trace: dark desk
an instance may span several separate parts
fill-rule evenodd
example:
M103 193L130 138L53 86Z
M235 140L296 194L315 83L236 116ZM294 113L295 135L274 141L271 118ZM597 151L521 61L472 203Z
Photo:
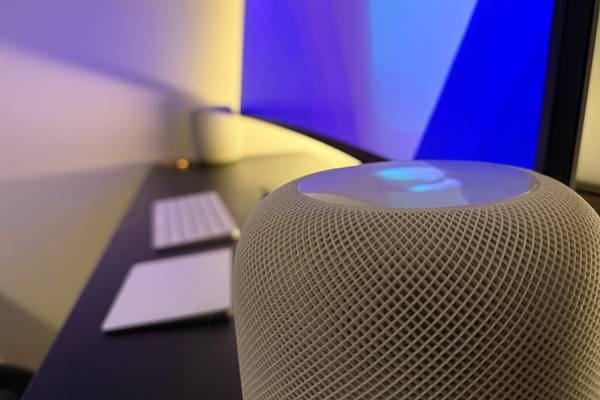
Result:
M158 254L150 249L150 232L149 207L153 200L163 197L210 189L219 191L240 227L266 189L271 189L298 176L331 166L313 157L305 155L283 155L247 159L229 166L212 168L194 167L183 171L154 167L150 173L52 347L45 361L26 392L25 399L210 399L241 399L233 320L208 320L109 335L101 333L100 326L130 266L139 261L198 251L199 247Z

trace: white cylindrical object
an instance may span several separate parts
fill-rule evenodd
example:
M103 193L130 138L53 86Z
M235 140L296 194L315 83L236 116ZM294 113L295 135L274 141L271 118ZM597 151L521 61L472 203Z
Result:
M193 119L193 143L195 156L197 160L210 165L218 165L231 163L239 160L242 156L243 137L241 116L237 114L218 112L204 111L206 112L198 112Z

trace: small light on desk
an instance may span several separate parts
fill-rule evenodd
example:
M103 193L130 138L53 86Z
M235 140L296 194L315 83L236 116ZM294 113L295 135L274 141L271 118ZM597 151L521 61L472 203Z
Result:
M180 170L184 170L190 167L190 163L187 159L183 158L179 158L181 159L177 159L175 163L175 167Z

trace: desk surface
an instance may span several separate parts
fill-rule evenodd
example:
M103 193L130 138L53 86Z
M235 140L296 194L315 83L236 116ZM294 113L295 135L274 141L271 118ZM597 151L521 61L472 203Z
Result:
M311 156L298 154L252 158L224 167L194 167L182 171L155 167L150 173L53 345L45 361L25 394L25 399L188 399L241 399L233 320L204 320L107 335L101 333L100 326L130 266L136 262L198 251L200 247L157 253L150 249L150 228L149 211L152 201L159 198L204 190L218 190L240 227L266 190L270 190L291 179L320 169L333 167Z

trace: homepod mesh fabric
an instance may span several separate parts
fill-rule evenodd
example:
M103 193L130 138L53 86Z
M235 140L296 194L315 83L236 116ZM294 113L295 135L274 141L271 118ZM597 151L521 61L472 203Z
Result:
M313 199L298 192L298 180L287 184L264 199L247 222L238 245L234 269L234 310L242 387L245 400L312 399L488 399L567 400L600 399L600 220L592 208L568 187L534 172L538 185L530 193L494 204L430 209L384 209L342 206Z

